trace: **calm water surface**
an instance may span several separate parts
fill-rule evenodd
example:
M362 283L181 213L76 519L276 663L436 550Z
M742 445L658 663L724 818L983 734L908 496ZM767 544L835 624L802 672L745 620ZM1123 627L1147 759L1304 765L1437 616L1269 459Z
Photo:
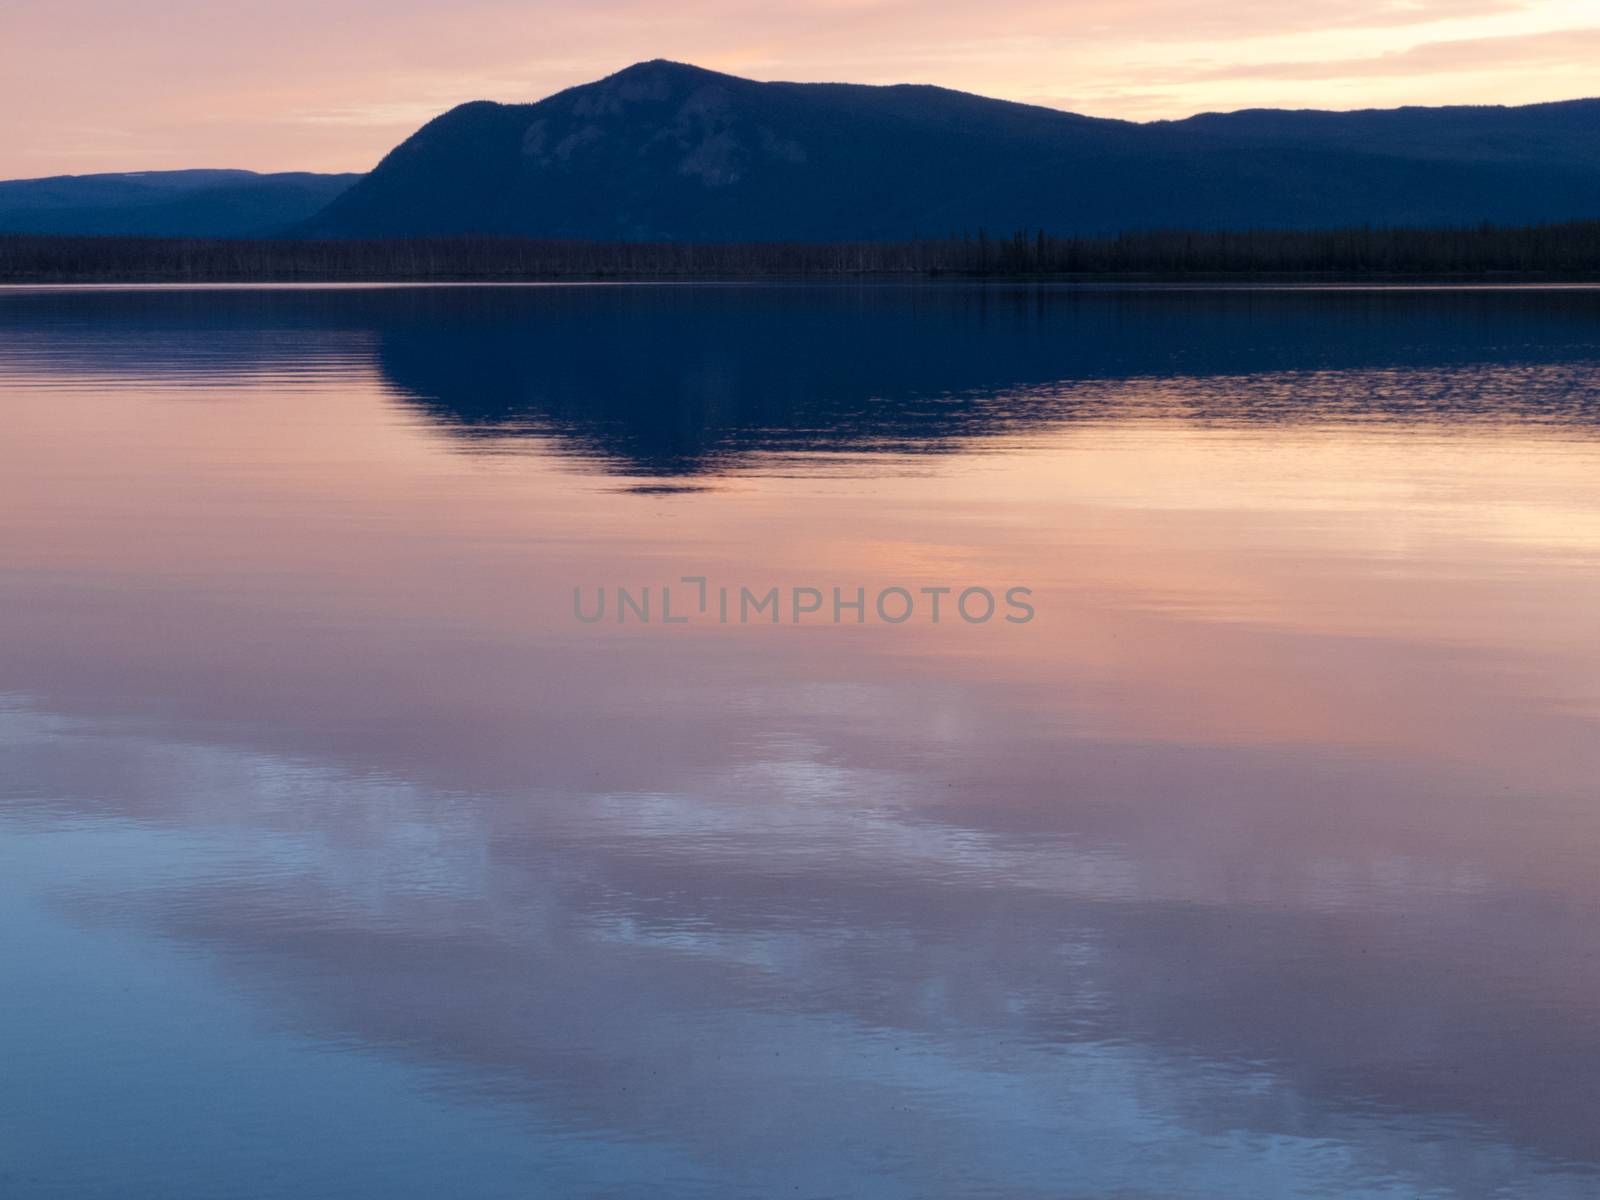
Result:
M1595 1197L1600 1178L1600 292L1087 292L931 287L556 287L0 291L0 1195L22 1198L552 1197ZM572 615L573 588L659 585L689 574L738 587L1031 586L1033 623L581 624Z

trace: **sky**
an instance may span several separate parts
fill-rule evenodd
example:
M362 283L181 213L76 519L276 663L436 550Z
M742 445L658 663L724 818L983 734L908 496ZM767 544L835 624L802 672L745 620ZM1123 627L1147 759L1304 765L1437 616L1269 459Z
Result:
M366 170L422 122L467 99L529 102L645 59L665 57L758 79L935 84L1094 115L1143 120L1257 106L1346 109L1407 104L1520 103L1600 95L1600 0L987 0L817 0L782 3L722 0L236 0L3 0L0 4L0 178L183 167L242 167L260 170Z

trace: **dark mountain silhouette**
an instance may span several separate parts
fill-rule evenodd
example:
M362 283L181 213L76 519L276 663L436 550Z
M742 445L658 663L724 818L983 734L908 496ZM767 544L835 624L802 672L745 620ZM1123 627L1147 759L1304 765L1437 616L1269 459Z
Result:
M1050 285L913 285L173 290L141 294L0 290L0 360L67 373L204 382L254 372L333 370L381 380L399 411L463 454L552 452L609 474L693 488L777 456L815 453L941 455L1126 413L1128 406L1155 402L1166 419L1259 424L1361 420L1450 424L1528 422L1591 441L1600 435L1600 392L1586 385L1600 356L1600 295L1588 289L1294 291L1090 289Z
M54 177L0 182L0 232L51 234L236 237L262 235L308 218L360 177L356 174L258 173L241 170L184 170Z
M684 241L869 240L1042 228L1063 235L1141 229L1319 228L1363 224L1433 226L1530 222L1600 216L1600 99L1520 107L1413 108L1346 113L1256 110L1145 124L1096 119L926 86L764 83L656 60L527 105L469 102L436 118L391 152L375 170L295 232L314 236L373 237L477 233L573 238Z
M372 327L376 362L395 393L435 421L468 452L505 453L527 438L624 475L690 478L719 475L763 454L854 453L940 454L967 451L985 439L1025 437L1031 427L1105 418L1130 396L1118 383L1232 378L1236 385L1180 387L1184 417L1199 422L1276 423L1382 417L1390 422L1556 421L1587 437L1600 427L1600 398L1539 383L1539 366L1593 362L1600 349L1600 298L1586 291L1470 292L1298 292L1095 290L1023 287L777 287L419 291L391 305ZM1349 388L1317 383L1319 374L1351 372L1424 372L1429 387L1381 390L1352 399ZM1521 392L1485 385L1477 368L1510 363L1527 371ZM619 330L626 329L629 351L617 354ZM1276 376L1269 386L1246 386L1259 376Z

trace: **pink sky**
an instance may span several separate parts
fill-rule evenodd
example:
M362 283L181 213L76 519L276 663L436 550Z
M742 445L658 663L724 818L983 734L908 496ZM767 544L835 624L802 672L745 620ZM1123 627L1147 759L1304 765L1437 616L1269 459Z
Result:
M738 0L458 0L246 0L220 5L211 0L9 0L0 10L0 178L199 166L362 171L429 117L465 99L531 101L646 58L665 57L761 79L927 82L1098 115L1145 119L1254 106L1350 108L1418 103L1523 103L1596 94L1600 15L1594 0L1115 0L830 0L785 4Z

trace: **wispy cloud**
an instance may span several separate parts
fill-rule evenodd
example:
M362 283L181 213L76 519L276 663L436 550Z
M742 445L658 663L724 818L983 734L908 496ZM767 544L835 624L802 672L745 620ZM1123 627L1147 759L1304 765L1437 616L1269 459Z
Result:
M1557 66L1588 67L1600 60L1600 27L1557 30L1534 34L1430 42L1367 57L1229 64L1169 72L1157 82L1186 82L1247 79L1309 80L1406 77L1515 67L1536 68ZM1596 79L1596 91L1600 91L1600 76Z
M1112 0L817 0L777 5L765 0L453 0L278 0L272 5L219 5L209 0L11 0L0 5L0 44L12 51L0 76L0 177L73 170L117 170L221 163L270 169L363 169L424 120L464 99L532 100L645 58L669 57L765 79L925 82L1109 116L1143 118L1257 104L1343 108L1402 103L1522 102L1590 92L1600 21L1592 0ZM116 136L84 136L113 122Z

